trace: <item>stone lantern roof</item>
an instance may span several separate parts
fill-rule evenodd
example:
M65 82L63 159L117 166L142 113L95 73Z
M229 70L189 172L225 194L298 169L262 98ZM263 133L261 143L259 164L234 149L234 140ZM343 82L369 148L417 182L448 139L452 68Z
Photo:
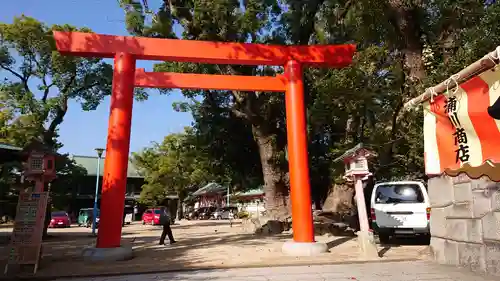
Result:
M338 162L342 161L344 162L348 162L352 159L357 157L362 156L366 158L372 157L376 157L377 155L376 153L366 148L365 148L363 143L359 143L354 147L345 151L341 156L338 157L333 161Z

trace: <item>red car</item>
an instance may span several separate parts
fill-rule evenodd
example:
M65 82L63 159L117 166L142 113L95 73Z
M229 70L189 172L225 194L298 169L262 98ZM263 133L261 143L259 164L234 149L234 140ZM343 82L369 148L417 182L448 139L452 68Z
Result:
M160 224L160 218L161 210L159 209L147 209L142 216L142 221L143 225L146 224L156 225Z
M71 223L71 221L68 214L66 212L62 211L57 211L59 212L52 212L51 215L51 220L49 224L50 229L51 228L60 227L70 227Z

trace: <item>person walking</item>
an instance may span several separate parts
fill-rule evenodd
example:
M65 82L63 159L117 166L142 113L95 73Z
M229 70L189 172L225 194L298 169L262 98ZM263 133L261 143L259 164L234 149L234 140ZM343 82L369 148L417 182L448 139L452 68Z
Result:
M167 209L165 207L161 207L160 210L161 210L160 219L160 223L163 227L163 228L159 243L160 245L164 245L165 240L166 236L168 236L170 243L171 244L172 244L176 243L175 239L174 239L172 231L170 226L171 222L170 214L169 214Z
M232 227L234 215L233 212L233 211L230 207L228 214L229 221L230 227Z

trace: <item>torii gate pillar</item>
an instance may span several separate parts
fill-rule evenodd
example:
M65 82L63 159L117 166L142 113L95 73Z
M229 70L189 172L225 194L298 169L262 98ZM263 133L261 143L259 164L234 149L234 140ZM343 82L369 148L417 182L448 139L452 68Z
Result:
M101 200L100 221L97 243L97 247L102 248L115 248L120 247L121 241L121 234L124 206L124 200L126 189L131 129L132 112L134 95L134 84L136 59L130 54L124 53L116 53L114 61L114 67L112 92L108 125L108 131Z
M311 201L307 144L307 129L305 111L304 96L303 73L301 65L296 61L291 60L285 66L285 76L287 80L287 86L285 94L287 133L288 151L289 155L288 159L289 163L290 183L291 190L290 192L292 208L292 226L295 242L314 242L313 218L312 214Z

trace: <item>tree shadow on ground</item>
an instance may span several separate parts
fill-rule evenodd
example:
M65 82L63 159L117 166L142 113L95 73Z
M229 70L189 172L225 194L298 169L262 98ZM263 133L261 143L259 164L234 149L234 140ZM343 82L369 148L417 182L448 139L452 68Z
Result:
M256 249L260 247L260 251L264 251L267 244L278 241L286 241L292 237L288 234L270 237L239 233L227 233L228 226L222 225L223 230L203 233L197 232L189 233L183 237L178 237L178 243L164 246L158 245L160 232L159 228L151 229L151 234L144 233L144 228L134 232L123 231L122 244L128 244L134 247L134 259L128 261L92 263L84 262L81 253L84 248L94 245L95 237L89 237L88 230L82 229L82 232L60 233L55 234L48 240L44 242L44 254L40 269L36 276L46 277L51 276L73 276L104 273L109 274L152 272L160 270L179 270L201 266L206 267L221 265L230 261L227 257L234 256L234 252L239 248ZM223 253L216 253L219 245L229 245L229 250ZM204 228L197 225L186 225L182 228ZM4 266L6 255L2 255L1 261ZM31 274L22 274L18 277L31 277ZM219 256L220 262L214 262L215 256ZM173 226L174 236L176 229L180 226ZM213 253L213 260L207 252ZM143 234L138 235L139 231Z
M94 239L98 236L92 234L88 229L83 228L79 231L73 231L73 227L71 232L57 232L55 233L51 231L53 229L49 229L48 235L44 238L43 243L63 242L72 241L84 239ZM12 236L12 232L0 232L0 246L4 246L9 244L11 236ZM124 231L121 235L129 235L134 232L130 232Z
M213 226L228 225L230 224L229 220L224 220L223 222L214 220L213 221L209 220L207 221L198 221L196 222L196 226L200 227L207 226ZM172 229L181 229L190 228L193 226L191 225L175 225L175 223L172 227ZM233 221L232 224L233 226L237 226L242 224L242 222L240 221Z
M327 246L329 250L336 247L348 242L354 239L356 237L350 236L343 236L345 237L340 237L331 241L327 243Z
M108 276L122 274L136 274L183 270L237 267L247 267L281 265L290 265L300 263L309 262L310 258L284 256L281 252L281 245L292 238L292 234L288 233L270 236L249 234L238 232L243 228L231 228L223 222L218 222L215 227L207 224L212 222L197 222L200 224L177 225L173 226L173 231L178 243L164 246L158 245L161 227L156 227L135 225L129 229L123 228L122 244L130 244L134 249L134 259L126 261L114 262L84 262L81 253L85 247L94 245L95 238L88 236L88 229L75 230L71 233L60 233L54 234L54 238L44 242L44 257L36 277L51 279L64 277L89 276ZM321 241L327 243L331 251L315 261L329 263L341 260L345 261L357 259L357 243L347 243L356 238L350 235L345 236L321 237ZM34 278L29 274L23 274L16 277Z
M216 246L222 244L231 244L234 248L241 247L257 247L263 243L253 235L241 234L233 234L235 235L217 237L219 236L215 235L211 237L204 235L192 235L189 238L179 239L176 244L162 246L158 245L158 236L147 236L128 238L123 239L124 244L132 244L134 247L134 259L127 261L108 263L104 262L90 266L98 266L102 269L108 267L107 273L114 274L150 272L169 270L180 270L208 264L214 264L213 260L207 262L207 257L199 254L190 254L191 249L203 249L210 252L215 250ZM83 244L67 246L67 245L52 246L52 251L64 251L65 255L48 255L44 256L42 270L48 272L58 268L61 275L79 275L90 274L84 270L86 267L80 254ZM73 266L72 270L63 274L60 270L66 264L71 261L74 263L78 262L77 266ZM226 260L220 260L219 264L223 265ZM214 259L217 259L218 254L214 252ZM286 240L290 236L285 236L281 239ZM72 249L77 252L69 253Z

